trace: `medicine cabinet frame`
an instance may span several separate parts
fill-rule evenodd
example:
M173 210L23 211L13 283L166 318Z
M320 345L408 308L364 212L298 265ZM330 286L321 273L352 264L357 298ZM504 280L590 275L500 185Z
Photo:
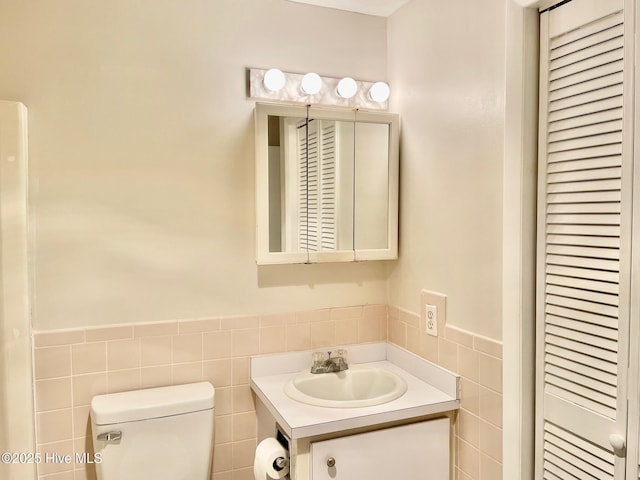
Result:
M258 265L305 263L348 262L371 260L386 260L397 259L398 255L399 136L399 115L391 113L373 112L351 109L279 104L256 103L255 112L255 180L256 204L256 260ZM358 122L369 124L382 124L388 126L388 182L385 194L387 207L386 224L386 248L355 248L357 233L354 228L353 248L337 250L307 251L270 251L270 221L269 160L269 116L335 121L354 122L354 132ZM357 153L354 146L354 198L355 196L355 185L357 162ZM353 223L360 207L354 201L353 208Z

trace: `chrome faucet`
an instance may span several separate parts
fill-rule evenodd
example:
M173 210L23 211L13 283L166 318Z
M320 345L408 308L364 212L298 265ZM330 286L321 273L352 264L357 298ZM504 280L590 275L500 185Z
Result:
M309 373L315 374L319 374L337 372L343 371L349 368L346 360L347 358L347 350L341 349L336 351L333 357L331 351L328 352L326 358L324 352L315 352L312 357L313 359L313 364Z

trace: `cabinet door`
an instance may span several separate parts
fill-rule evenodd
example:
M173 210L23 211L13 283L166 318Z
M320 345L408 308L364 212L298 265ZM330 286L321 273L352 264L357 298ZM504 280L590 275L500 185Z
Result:
M356 479L385 480L396 478L406 480L448 480L450 464L449 439L449 418L444 418L323 441L311 443L311 480L352 480Z

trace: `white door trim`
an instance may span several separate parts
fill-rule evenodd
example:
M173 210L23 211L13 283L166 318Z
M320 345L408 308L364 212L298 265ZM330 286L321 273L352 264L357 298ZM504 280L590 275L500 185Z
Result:
M535 331L536 226L538 87L539 16L538 9L540 2L530 3L524 8L521 1L506 0L506 79L503 193L503 276L502 299L503 371L503 478L511 480L533 480L534 468Z

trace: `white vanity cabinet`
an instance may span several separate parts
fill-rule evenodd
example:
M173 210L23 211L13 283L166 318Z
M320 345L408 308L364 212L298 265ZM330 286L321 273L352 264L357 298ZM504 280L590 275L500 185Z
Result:
M311 442L310 447L310 480L351 480L356 479L379 480L397 479L410 480L448 480L450 465L449 418L441 418L422 422L321 441Z

